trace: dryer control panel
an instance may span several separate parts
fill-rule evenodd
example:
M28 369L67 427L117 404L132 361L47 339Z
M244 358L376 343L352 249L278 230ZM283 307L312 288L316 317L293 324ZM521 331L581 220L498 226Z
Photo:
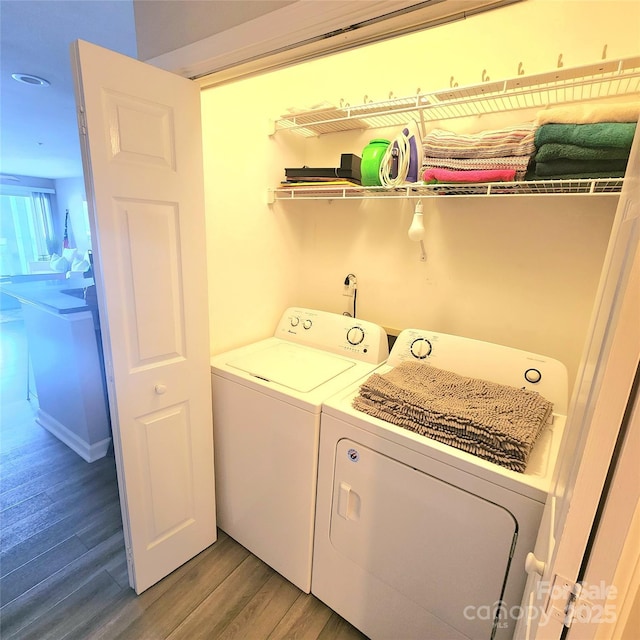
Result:
M501 384L538 392L554 404L554 412L563 415L567 414L568 394L568 375L565 365L553 358L501 345L463 337L417 329L404 329L395 341L387 365L395 366L406 360L422 362L468 377L478 378Z
M387 333L382 327L374 323L361 319L334 313L297 307L291 307L284 312L278 324L274 337L337 354L341 354L360 361L375 364L385 361L389 355Z

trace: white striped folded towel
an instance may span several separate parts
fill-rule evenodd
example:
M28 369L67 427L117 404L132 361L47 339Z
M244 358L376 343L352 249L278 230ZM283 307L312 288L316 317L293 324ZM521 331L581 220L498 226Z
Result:
M441 129L434 129L423 138L423 155L429 157L452 158L489 158L509 156L531 156L535 151L534 136L537 125L530 122L497 130L488 130L474 134L460 134Z
M527 169L530 160L530 156L508 156L504 157L474 159L464 158L446 158L424 157L422 165L423 169L430 168L445 168L461 170L515 169L518 171L523 171Z

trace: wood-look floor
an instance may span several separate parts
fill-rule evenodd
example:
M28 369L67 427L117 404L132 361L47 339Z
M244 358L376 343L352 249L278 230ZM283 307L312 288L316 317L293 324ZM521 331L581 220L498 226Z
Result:
M89 464L34 422L34 400L26 401L27 357L23 323L19 320L0 323L0 637L4 640L83 640L92 639L158 640L307 639L338 640L363 639L363 635L314 597L303 593L221 531L217 542L138 597L129 587L113 455ZM60 375L74 363L60 363Z

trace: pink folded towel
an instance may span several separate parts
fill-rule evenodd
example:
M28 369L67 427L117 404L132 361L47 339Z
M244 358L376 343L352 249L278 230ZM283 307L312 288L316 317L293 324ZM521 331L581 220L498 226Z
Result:
M516 169L478 170L452 170L440 168L429 168L424 171L422 178L425 183L447 183L447 182L460 183L508 182L515 179Z

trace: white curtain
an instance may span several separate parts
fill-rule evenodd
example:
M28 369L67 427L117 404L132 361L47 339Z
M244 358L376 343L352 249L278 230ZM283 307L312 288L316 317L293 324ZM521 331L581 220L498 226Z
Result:
M34 238L36 243L39 256L47 256L54 251L55 243L51 204L51 197L49 193L37 192L33 192L31 196L33 208L32 213L34 228Z
M32 190L25 193L8 192L0 193L0 276L7 276L30 273L30 262L49 259L51 253L56 250L50 193Z

